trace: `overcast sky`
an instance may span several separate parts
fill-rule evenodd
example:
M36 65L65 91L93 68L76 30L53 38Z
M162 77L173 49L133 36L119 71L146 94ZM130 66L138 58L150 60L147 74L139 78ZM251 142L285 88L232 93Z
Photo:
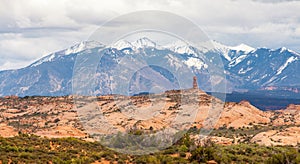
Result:
M157 10L168 11L183 16L197 24L212 39L231 46L243 43L247 44L253 47L261 47L278 48L284 46L294 50L300 52L300 1L268 0L188 0L102 0L16 0L0 0L0 70L20 68L28 65L39 58L55 51L64 49L81 41L85 40L103 23L115 17L128 13L140 10Z

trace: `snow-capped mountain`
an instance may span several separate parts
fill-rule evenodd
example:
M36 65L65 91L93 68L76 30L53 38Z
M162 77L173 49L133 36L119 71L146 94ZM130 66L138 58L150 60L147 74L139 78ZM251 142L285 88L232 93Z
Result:
M141 38L133 42L130 42L126 40L120 40L115 43L109 47L115 48L119 50L125 49L126 48L130 48L134 50L136 50L142 48L154 48L161 49L162 47L153 41L148 38L144 37L142 38Z
M229 49L238 51L242 51L248 53L256 49L252 47L243 43L241 44L236 46L230 47L229 48Z
M54 53L53 53L42 58L31 64L30 67L34 67L44 63L46 62L50 62L56 60L61 57L67 55L78 53L84 50L96 48L98 47L99 48L104 47L104 45L96 41L84 41L80 43L70 47L70 48Z
M104 47L104 45L96 41L84 41L71 47L65 50L64 49L62 53L64 53L66 55L77 53L87 49L91 49L99 47Z
M196 56L197 52L196 53L194 48L195 47L193 47L182 41L177 41L175 42L174 42L170 44L164 46L164 47L173 51L177 53L184 54L195 54Z
M244 87L249 86L246 88L253 88L269 86L299 86L300 81L300 75L299 77L300 69L299 70L300 62L300 55L295 52L285 48L280 48L275 50L264 48L258 48L260 49L253 50L248 53L238 55L229 62L225 69L229 72L239 77L244 84Z
M21 96L32 95L41 95L52 96L74 94L72 87L75 61L79 56L81 61L86 61L96 59L100 59L94 76L95 80L93 85L98 86L91 91L95 94L105 94L119 92L119 85L116 81L128 81L133 85L129 87L124 86L126 90L130 89L130 94L136 94L137 91L149 91L157 86L156 84L162 85L159 91L179 88L179 84L172 72L184 75L183 68L189 68L198 78L199 87L206 91L211 91L210 84L226 83L227 87L227 92L238 90L252 90L276 88L292 88L293 91L299 91L300 85L300 71L299 67L300 63L300 55L296 52L283 47L278 49L260 48L256 49L250 46L243 44L236 46L227 46L215 41L205 44L198 49L181 41L179 41L165 45L161 45L147 38L142 38L131 42L125 40L121 40L109 46L93 41L82 42L64 50L53 53L38 60L25 68L14 70L0 71L0 96L9 95L17 95ZM225 72L226 78L219 77L211 79L209 71L213 69ZM130 63L132 67L141 67L139 71L135 72L129 67L119 67ZM220 56L224 66L215 63L216 56ZM142 58L148 62L147 64L139 61ZM82 86L91 84L83 82ZM118 78L116 75L115 71L118 71ZM143 65L149 65L145 69ZM101 60L98 56L102 56Z
M134 46L128 41L124 40L120 40L118 41L112 45L110 46L113 48L117 48L115 49L121 50L126 48L130 48Z
M156 43L149 39L145 37L142 38L137 40L132 43L132 45L136 48L140 48L151 47L156 48L158 45Z

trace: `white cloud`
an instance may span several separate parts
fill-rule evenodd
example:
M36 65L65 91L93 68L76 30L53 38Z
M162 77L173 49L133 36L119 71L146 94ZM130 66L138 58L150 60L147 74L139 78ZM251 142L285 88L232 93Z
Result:
M79 41L87 39L92 32L100 25L116 16L127 13L139 10L159 10L168 11L185 17L191 20L200 26L212 39L220 41L226 44L233 45L241 43L245 43L255 47L267 46L273 48L284 46L300 51L299 43L300 43L300 1L266 0L229 0L215 1L205 0L201 1L195 0L184 1L180 0L112 0L108 1L90 0L85 1L77 0L62 0L58 1L44 0L29 0L25 1L17 0L16 1L4 0L0 1L0 69L15 68L27 65L34 60L47 54L72 45Z

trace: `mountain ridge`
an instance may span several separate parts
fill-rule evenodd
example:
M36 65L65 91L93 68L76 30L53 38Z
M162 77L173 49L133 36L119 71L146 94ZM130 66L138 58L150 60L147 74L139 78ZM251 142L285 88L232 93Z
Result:
M144 132L157 131L176 125L180 129L198 129L205 128L207 119L211 117L209 112L217 105L223 109L214 110L213 115L219 116L209 127L213 129L211 136L218 137L222 136L230 138L226 132L230 130L237 131L235 139L239 142L243 142L256 143L264 145L296 145L300 140L298 136L290 128L296 128L299 133L300 119L300 105L291 104L285 109L273 111L262 111L252 105L247 101L223 103L218 99L194 88L189 90L173 90L158 94L133 96L109 95L93 97L79 96L45 97L37 96L30 96L22 98L9 96L4 98L0 98L0 103L3 107L0 119L2 128L0 128L0 136L5 137L17 136L19 132L52 138L71 137L85 138L91 136L95 133L110 134L116 130L120 132L127 132L133 129L138 129ZM270 130L284 133L271 136L262 134L271 132ZM276 142L272 139L282 137L282 142ZM103 120L97 117L100 111ZM230 141L230 144L235 144L235 142ZM100 129L102 131L94 131ZM108 128L111 126L115 128Z
M284 47L276 49L260 48L255 49L244 44L236 46L226 46L218 42L213 41L214 48L208 47L200 47L203 49L198 49L184 42L173 44L173 47L169 45L161 45L145 37L133 42L122 40L113 45L106 46L96 41L84 41L68 48L48 55L23 68L15 70L6 70L0 71L0 96L11 95L16 95L21 96L32 95L55 96L72 94L72 77L74 65L77 55L82 53L87 55L97 53L101 49L108 50L102 52L108 58L102 59L110 66L117 64L118 60L127 55L143 55L155 59L161 58L170 67L178 69L184 65L190 68L195 75L199 77L198 83L201 89L209 91L209 88L204 88L208 83L209 75L205 74L211 67L208 62L213 62L213 56L219 55L223 61L226 78L227 88L229 92L244 89L248 90L261 89L268 87L279 87L288 86L300 88L298 73L299 75L299 53ZM106 75L106 80L112 75ZM154 56L158 54L159 58Z

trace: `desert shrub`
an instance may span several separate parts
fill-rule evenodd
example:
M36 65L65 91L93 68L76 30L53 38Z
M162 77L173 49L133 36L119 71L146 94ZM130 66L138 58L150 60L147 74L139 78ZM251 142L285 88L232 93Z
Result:
M19 155L20 158L27 159L32 159L33 157L34 156L30 153L26 152L21 152Z
M125 164L126 162L126 161L122 159L118 159L117 162L119 164Z
M199 147L197 148L191 152L192 156L191 154L190 160L192 161L205 162L209 160L213 160L214 159L214 155L213 155L215 150L211 147Z
M150 155L136 156L130 156L122 154L103 148L99 142L88 142L75 138L63 138L49 139L27 134L21 134L19 136L8 138L0 138L0 161L3 163L9 163L8 159L10 159L12 163L69 163L91 163L95 161L100 161L102 157L112 162L125 163L125 161L129 161L133 163L204 163L210 160L214 160L218 163L294 163L300 163L300 149L289 146L260 146L256 144L242 144L226 146L208 144L204 147L196 147L193 151L187 146L192 144L190 137L184 136L179 142L165 150ZM191 157L185 160L186 152L191 152ZM175 153L179 153L179 157L170 156ZM124 139L125 137L120 137Z
M267 161L267 163L277 164L288 163L299 163L300 161L300 156L295 149L289 149L288 151L280 153L277 153L271 156Z
M181 135L183 134L179 134L179 136L182 135L182 136L176 143L176 145L184 145L188 148L190 148L190 147L195 145L195 141L194 140L190 138L190 134L188 133L184 133L186 134Z
M181 145L179 148L179 152L185 152L183 153L188 152L189 149L188 148L186 145Z
M177 148L173 146L171 147L170 147L163 151L162 154L173 154L177 152Z
M142 156L138 157L135 161L137 163L145 164L152 163L150 164L154 164L158 163L156 164L160 163L158 159L154 156Z

